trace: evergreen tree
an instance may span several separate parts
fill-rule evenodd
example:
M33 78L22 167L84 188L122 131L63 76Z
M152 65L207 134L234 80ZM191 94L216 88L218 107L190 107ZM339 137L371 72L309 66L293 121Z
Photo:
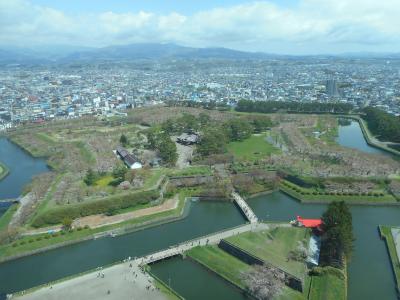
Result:
M84 176L84 181L88 186L93 185L96 180L96 175L92 169L89 169L87 172L85 178Z
M128 139L123 133L120 137L120 143L124 146L126 146L128 143Z
M323 215L324 231L323 253L328 264L334 264L344 256L344 257L349 260L352 254L354 237L352 227L352 216L349 208L344 201L338 202L335 201L330 203L327 210Z

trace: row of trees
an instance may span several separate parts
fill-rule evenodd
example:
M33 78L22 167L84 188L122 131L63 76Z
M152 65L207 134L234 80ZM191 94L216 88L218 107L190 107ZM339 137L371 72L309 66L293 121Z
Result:
M400 143L400 117L395 116L379 109L371 107L368 107L364 109L365 116L364 114L363 118L367 121L369 128L373 134L384 140Z
M326 264L337 267L343 265L343 258L350 259L352 254L354 237L352 226L352 216L349 208L344 201L338 202L330 202L326 212L322 215L324 231L323 245L321 251L321 257Z
M280 111L292 112L299 113L349 113L353 108L352 104L334 102L336 103L319 103L315 102L311 103L294 102L278 101L262 101L240 100L237 105L236 111L243 112L273 113Z
M230 110L230 106L227 103L223 102L210 101L208 102L187 101L175 101L171 100L165 102L166 105L172 107L189 107L202 108L210 110L222 110L222 111L226 110Z

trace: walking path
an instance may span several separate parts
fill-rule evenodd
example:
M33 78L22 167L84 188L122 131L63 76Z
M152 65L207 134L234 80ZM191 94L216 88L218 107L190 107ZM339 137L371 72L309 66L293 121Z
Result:
M257 217L245 200L237 193L233 191L232 196L234 200L238 205L247 218L250 223L256 223L258 222L258 218Z

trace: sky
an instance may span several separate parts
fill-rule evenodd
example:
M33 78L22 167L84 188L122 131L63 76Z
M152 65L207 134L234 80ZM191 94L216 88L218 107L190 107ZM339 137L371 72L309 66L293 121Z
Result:
M354 52L400 52L400 0L269 0L265 1L233 0L204 0L200 1L178 0L8 0L0 0L0 47L24 47L33 48L54 45L98 47L136 43L175 43L180 45L196 47L225 47L239 50L283 54L330 54Z

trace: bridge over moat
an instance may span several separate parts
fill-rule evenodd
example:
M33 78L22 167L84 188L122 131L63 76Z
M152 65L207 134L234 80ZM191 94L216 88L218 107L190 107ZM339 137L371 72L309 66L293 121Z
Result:
M235 202L247 219L251 224L254 224L258 222L258 218L257 217L253 211L247 203L238 193L234 192L231 194Z

